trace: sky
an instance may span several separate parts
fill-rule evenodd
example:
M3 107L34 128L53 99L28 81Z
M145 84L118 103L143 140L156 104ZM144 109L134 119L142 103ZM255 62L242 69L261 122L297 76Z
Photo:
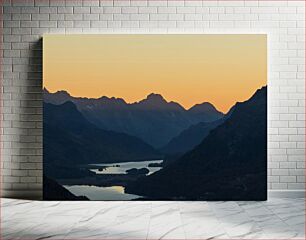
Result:
M237 102L246 101L259 88L267 84L267 39L265 34L133 34L121 34L61 35L52 34L43 36L43 85L51 92L62 90L69 92L72 96L81 97L98 98L102 96L122 98L128 103L137 102L145 98L151 93L161 94L168 101L174 101L179 103L187 109L198 103L210 102L219 110L225 113Z

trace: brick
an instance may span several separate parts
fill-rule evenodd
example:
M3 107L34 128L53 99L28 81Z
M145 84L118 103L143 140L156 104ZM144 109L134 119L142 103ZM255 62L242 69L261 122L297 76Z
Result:
M287 185L288 187L287 183L272 183L272 189L278 190L281 189L287 189Z
M138 28L139 26L139 22L137 21L122 21L121 26L124 28Z
M185 0L185 6L187 7L192 6L201 7L202 5L202 1L187 0Z
M110 14L117 13L121 13L121 8L119 7L104 7L103 13L112 13Z
M289 183L295 183L296 181L296 176L280 176L280 182Z
M120 28L121 26L121 21L107 21L107 28Z
M57 20L55 21L60 20L65 20L65 14L52 14L51 16L50 14L50 19L48 19L52 21Z
M83 1L83 6L99 6L100 4L99 0L92 0L88 1Z
M49 0L35 0L35 4L33 5L38 6L49 6L50 3Z
M138 9L139 13L157 13L157 7L139 7Z
M210 27L215 28L233 28L234 26L234 22L232 21L211 21L210 23Z
M11 35L7 35L3 36L3 41L6 42L20 42L21 40L21 36Z
M113 14L99 14L99 20L113 20Z
M103 8L101 7L90 7L90 12L93 13L101 13L102 15L103 12Z
M159 11L157 12L163 14L167 13L169 14L174 13L175 15L176 11L176 8L174 7L158 7L157 11Z
M184 20L184 14L169 14L168 17L169 20L172 21L179 21Z
M167 1L159 0L148 0L148 6L167 6Z
M74 27L83 28L89 28L90 26L90 21L74 21Z
M297 12L297 8L295 7L280 7L279 9L279 13L283 14L286 13L295 14Z
M219 20L224 20L228 21L233 20L243 20L243 16L238 14L219 14Z
M3 12L4 14L9 13L21 13L21 7L14 7L8 6L4 6L3 8Z
M278 13L278 8L274 7L254 7L252 8L251 9L251 13L259 13L257 14L266 13L270 14L273 13Z
M31 20L31 14L15 14L12 16L12 20Z
M279 181L279 176L269 176L268 178L270 183L278 183Z
M22 6L29 7L34 6L34 0L14 0L13 2L12 0L12 5L15 6Z
M288 189L292 189L299 190L297 189L305 190L305 183L288 183Z
M49 20L49 14L32 14L32 20Z
M50 6L55 6L64 7L66 5L66 1L64 0L50 0Z
M194 7L177 7L177 13L194 13L197 11L195 9L197 8Z
M57 7L40 7L40 13L52 14L57 13Z
M13 169L12 171L11 169L11 176L20 177L28 176L28 170L17 170Z
M131 14L130 16L130 20L149 20L149 14Z
M20 182L20 177L12 176L3 176L3 181L7 183L13 183Z
M82 14L65 14L65 20L82 20L83 17Z
M39 24L39 26L45 28L43 27L48 28L53 27L57 27L57 21L40 21Z
M69 28L73 27L73 21L58 21L58 27L63 28Z
M21 21L21 23L20 23L22 28L34 28L39 27L39 21Z
M177 27L180 28L194 28L195 23L193 22L195 21L177 21Z
M136 7L122 7L121 10L122 13L125 14L129 14L138 13L138 8Z
M192 20L201 21L202 19L202 15L200 14L185 14L185 20L189 21Z
M251 12L251 8L249 7L235 7L234 10L235 13L240 13L238 14L245 13L250 13Z
M295 176L300 175L298 176L303 176L305 173L305 169L289 169L289 175L292 176L292 175Z
M130 20L130 15L126 14L114 14L113 18L115 19L113 20Z
M210 7L209 9L209 13L214 13L212 14L217 13L225 13L225 8L223 7Z
M168 6L172 6L176 7L180 6L184 6L184 1L178 0L171 0L173 1L168 1Z
M228 1L224 0L222 1L218 1L219 6L244 6L244 2L240 1Z
M107 26L107 21L91 21L91 27L96 28L106 28Z
M158 26L158 21L140 21L140 28L157 28Z
M99 20L99 14L83 14L83 20Z
M167 20L168 20L168 14L150 14L150 20L154 20L152 21L159 20L164 20L162 21Z
M158 21L158 27L163 28L175 28L177 26L177 22L175 21Z
M4 21L3 24L4 28L9 28L20 27L20 21Z
M78 13L89 14L91 12L91 8L89 7L74 7L73 10L74 13Z
M296 163L294 162L280 162L280 168L286 168L284 169L291 168L296 168Z
M39 13L39 8L37 7L21 7L21 13L31 13L31 14L35 13Z
M148 4L146 0L131 0L130 2L130 6L137 6L138 7L143 6L147 6L147 4Z
M210 8L206 7L196 7L196 13L204 14L208 14L210 12Z
M57 12L59 14L72 14L73 12L73 7L58 7Z
M66 6L79 7L81 7L83 3L83 1L81 0L68 0L70 1L66 1Z

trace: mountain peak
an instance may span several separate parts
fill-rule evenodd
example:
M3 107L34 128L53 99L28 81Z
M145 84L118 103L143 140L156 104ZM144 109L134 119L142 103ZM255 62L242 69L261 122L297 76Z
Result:
M194 106L189 109L189 111L194 112L204 112L213 111L217 111L217 110L211 103L207 102L204 102L200 104L195 104Z
M55 94L68 96L71 97L71 96L67 91L63 90L60 90L55 93Z
M183 111L184 109L182 106L177 103L170 101L172 102L167 102L161 94L152 93L148 95L147 96L147 97L139 102L133 103L133 105L138 107L142 109L166 110Z
M152 93L148 95L146 99L147 100L155 102L166 102L166 101L161 94L158 94Z
M63 97L63 96L67 97L71 97L71 96L67 91L63 90L59 90L53 93L48 90L47 88L43 88L43 93L46 94L50 95L59 96Z
M124 99L122 98L113 97L102 96L96 100L100 100L105 101L108 102L106 101L113 102L122 102L126 103Z
M52 93L50 92L45 88L43 90L44 97L44 101L48 103L59 104L61 104L67 101L73 101L73 99L70 94L66 91L63 90Z

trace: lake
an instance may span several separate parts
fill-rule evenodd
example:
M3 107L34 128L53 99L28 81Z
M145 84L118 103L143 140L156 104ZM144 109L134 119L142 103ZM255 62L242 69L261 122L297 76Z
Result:
M141 196L130 194L128 194L124 192L124 187L120 186L104 187L93 186L83 185L73 185L71 186L65 185L62 186L64 187L72 193L77 196L85 196L89 198L91 200L119 200L117 201L126 200L131 200L139 198Z
M83 185L62 185L72 193L77 196L85 196L92 200L116 200L120 201L137 199L141 197L141 196L130 194L125 193L125 188L122 186L114 186L106 187ZM126 170L134 168L140 169L141 168L147 168L150 172L146 175L149 175L161 169L161 167L147 167L151 163L159 164L163 162L163 160L147 160L149 161L128 162L124 162L105 164L91 164L95 168L89 169L97 174L126 174ZM99 171L99 167L98 169L97 166L106 167L103 171Z
M97 174L126 174L126 170L128 170L134 168L140 169L141 168L147 168L149 171L150 172L146 175L149 175L161 169L161 167L149 167L147 166L151 163L161 163L164 161L162 160L147 160L149 161L131 162L124 162L105 164L93 164L91 165L97 166L101 166L108 167L103 170L104 171L99 171L99 169L97 168L89 169L92 171L96 173Z

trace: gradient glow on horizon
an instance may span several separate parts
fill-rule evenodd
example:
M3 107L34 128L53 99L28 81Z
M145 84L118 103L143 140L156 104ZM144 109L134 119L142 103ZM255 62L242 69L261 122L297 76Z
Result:
M249 99L256 90L267 84L267 36L262 34L150 34L68 35L52 35L44 35L43 42L43 85L51 92L65 90L73 96L80 97L98 98L102 96L122 98L129 103L140 101L151 93L159 93L168 101L174 101L179 103L187 109L198 103L210 102L219 110L225 113L236 103Z

